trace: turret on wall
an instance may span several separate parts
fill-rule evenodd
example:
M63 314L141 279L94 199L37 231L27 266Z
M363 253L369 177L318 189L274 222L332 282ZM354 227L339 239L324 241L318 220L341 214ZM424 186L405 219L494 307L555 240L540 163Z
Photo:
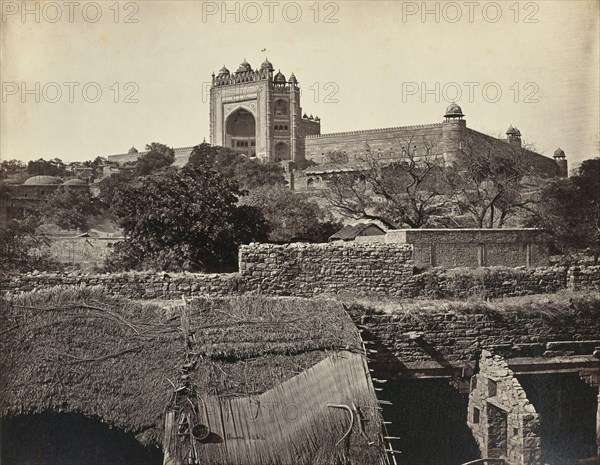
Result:
M568 177L568 164L565 153L560 147L555 150L553 157L557 165L557 176L562 177Z
M512 146L516 148L521 148L522 146L521 134L519 130L511 125L508 129L506 133L507 137L507 142Z
M444 159L446 163L459 163L461 160L462 142L466 126L466 120L463 119L464 115L460 106L455 103L453 103L447 107L444 117L445 119L442 128L442 143Z

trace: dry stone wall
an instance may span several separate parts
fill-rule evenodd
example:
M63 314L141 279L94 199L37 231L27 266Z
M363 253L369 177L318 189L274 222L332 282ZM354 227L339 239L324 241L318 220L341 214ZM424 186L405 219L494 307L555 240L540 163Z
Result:
M413 274L412 246L404 244L376 244L345 242L336 242L327 244L310 244L298 243L282 245L256 244L241 247L239 267L241 276L245 278L248 288L263 293L282 295L310 296L325 293L335 293L346 291L367 294L404 295L411 293L411 278Z
M327 244L253 244L242 246L240 250L239 273L222 274L164 273L85 273L76 271L68 273L32 273L10 276L0 276L0 292L21 292L54 285L103 285L112 293L134 298L178 298L182 295L234 295L246 293L305 296L345 293L370 296L414 298L447 299L475 297L481 299L556 292L562 289L600 291L600 266L580 266L572 268L561 266L538 268L516 267L494 267L471 269L458 268L449 270L434 268L424 272L417 272L414 265L411 245L392 243L350 242L336 242Z
M354 320L363 330L363 338L372 341L376 354L372 355L373 365L385 370L387 366L407 366L429 364L434 368L451 368L454 364L470 360L474 362L479 352L484 349L506 357L547 357L565 355L590 355L599 344L600 322L597 315L567 309L559 315L548 314L541 309L533 310L525 307L520 311L493 311L475 304L469 312L445 310L443 306L434 307L425 313L403 312L399 303L396 314L365 314L365 309L359 306L351 306L349 310Z
M18 276L0 278L0 291L5 292L16 293L33 291L46 287L62 285L93 286L102 286L111 294L137 299L152 299L156 298L171 299L177 299L183 296L203 295L220 296L234 295L243 292L242 281L237 273L224 274L160 273L142 273L138 272L122 273L107 273L101 274L73 272L69 273L29 273Z
M600 265L593 265L591 266L577 266L570 268L567 276L569 288L576 290L585 290L600 291Z

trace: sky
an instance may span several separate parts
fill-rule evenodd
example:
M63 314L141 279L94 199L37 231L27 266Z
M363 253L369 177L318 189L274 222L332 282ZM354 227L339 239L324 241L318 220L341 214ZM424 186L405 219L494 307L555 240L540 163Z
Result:
M43 2L1 1L0 44L2 95L0 114L0 159L61 158L66 163L126 152L132 145L141 150L147 143L160 142L174 147L193 146L209 138L209 113L208 92L212 74L225 65L233 72L245 58L255 68L267 58L288 77L292 71L300 82L302 111L320 117L323 133L441 122L446 107L452 99L461 105L469 128L499 136L511 125L518 127L525 141L535 144L538 151L549 156L560 145L572 166L600 154L600 79L599 46L600 0L477 1L437 2L406 1L210 2L178 0L129 2L101 1Z

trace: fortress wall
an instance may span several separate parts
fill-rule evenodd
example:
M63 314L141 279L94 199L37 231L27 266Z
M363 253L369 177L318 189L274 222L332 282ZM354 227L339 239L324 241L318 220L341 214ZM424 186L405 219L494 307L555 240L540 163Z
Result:
M441 141L442 133L442 123L419 126L346 132L327 134L305 138L305 158L321 164L325 156L332 152L346 152L350 159L364 151L367 143L374 154L381 152L382 156L389 157L391 152L397 156L401 153L401 147L410 143L417 146L416 155L425 155L425 148L423 142L423 138ZM441 147L437 147L436 153L441 153Z

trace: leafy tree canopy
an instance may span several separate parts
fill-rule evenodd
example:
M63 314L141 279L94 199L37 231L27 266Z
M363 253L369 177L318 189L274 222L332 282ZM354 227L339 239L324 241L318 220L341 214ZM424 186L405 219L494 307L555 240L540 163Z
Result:
M23 170L27 167L26 166L22 161L14 159L10 159L12 160L3 160L0 164L0 172L13 172Z
M558 249L564 253L587 250L597 263L600 252L600 157L584 161L573 176L556 180L548 185L542 192L540 204L534 209L536 214L529 225L545 228L552 236Z
M50 160L45 160L41 158L34 161L29 161L27 165L27 172L32 176L40 176L44 175L51 176L56 176L60 177L66 175L66 167L65 163L61 160L57 158Z
M249 158L229 148L217 146L213 146L205 142L194 148L190 157L189 164L196 166L207 166L219 172L228 178L235 180L242 189L246 190L250 190L260 186L273 185L285 185L286 183L281 165L274 163L265 163L253 158Z
M244 204L256 207L261 211L268 222L270 227L269 239L273 241L289 241L295 238L308 239L317 242L326 242L328 238L342 227L341 223L334 221L330 213L322 208L316 203L299 194L292 192L289 188L282 186L262 186L253 190L241 200Z
M239 244L267 239L268 229L266 221L255 207L237 205L238 198L241 194L236 184L213 169L189 164L181 170L169 169L132 180L114 191L112 197L112 209L119 219L120 226L124 229L126 239L117 245L115 252L109 261L109 265L117 268L204 271L222 271L235 269L237 262L237 253Z
M146 146L147 153L141 155L135 164L134 169L134 174L141 176L147 175L153 172L164 168L173 164L175 157L173 149L163 144L154 142Z
M49 242L45 235L38 232L38 228L40 224L39 218L34 214L28 214L21 218L9 220L4 228L0 228L0 272L23 272L51 268L53 264L48 255L48 246ZM1 186L0 182L0 191L4 191Z
M52 223L64 229L78 229L84 231L88 229L89 220L94 216L99 213L99 207L97 202L91 198L89 192L71 189L66 186L59 186L46 200L41 210L42 218L48 223Z

